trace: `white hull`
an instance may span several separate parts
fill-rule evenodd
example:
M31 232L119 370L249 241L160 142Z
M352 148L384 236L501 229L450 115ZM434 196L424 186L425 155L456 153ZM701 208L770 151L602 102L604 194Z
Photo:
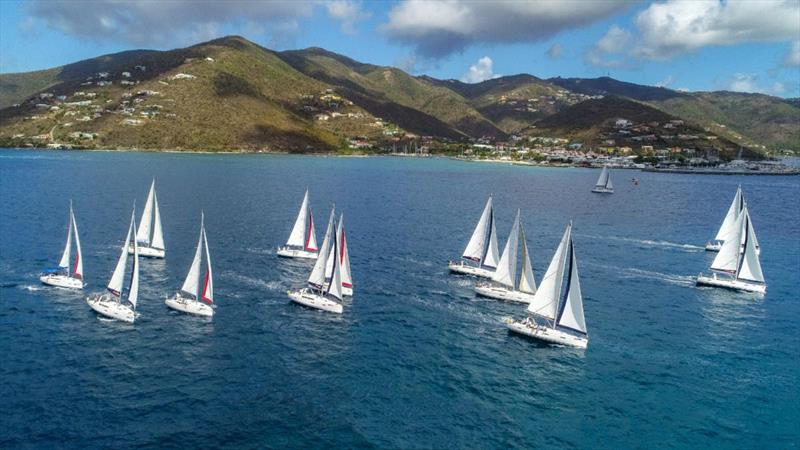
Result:
M478 284L475 288L476 293L481 296L501 300L523 303L529 303L534 299L534 294L525 293L520 291L511 290L505 287L482 284Z
M698 286L706 286L719 287L742 291L765 294L766 290L766 284L757 283L734 279L735 278L721 278L714 274L711 276L706 276L700 273L695 281Z
M48 274L40 276L40 280L43 284L60 288L71 289L83 289L84 285L83 281L81 279L59 274Z
M516 333L549 343L586 349L588 344L588 338L576 336L553 328L520 322L509 319L506 323L509 330Z
M172 297L166 299L165 304L170 308L181 312L206 317L212 317L214 314L214 310L210 305L190 298L183 298L179 292Z
M342 304L310 291L309 289L301 289L303 290L292 291L288 291L287 294L292 301L299 304L309 307L338 314L342 314L343 310Z
M342 295L352 297L353 295L353 287L342 286Z
M706 252L707 251L714 252L719 252L722 246L722 242L708 242L705 247Z
M161 259L165 258L165 249L158 249L144 246L140 245L138 248L140 258L141 257L157 258ZM128 254L133 254L134 250L132 244L128 247Z
M454 262L452 261L448 263L448 267L450 271L455 273L469 275L486 278L492 278L493 274L493 270L486 269L479 267L468 265L462 262Z
M301 249L297 249L286 247L280 247L277 251L277 255L282 257L293 258L309 259L316 260L318 256L317 252L313 252Z
M603 187L596 187L590 191L594 193L613 194L614 192L614 190Z
M114 297L106 293L104 294L97 294L87 297L86 301L93 310L102 315L113 319L129 323L134 323L136 314L130 307L122 304Z

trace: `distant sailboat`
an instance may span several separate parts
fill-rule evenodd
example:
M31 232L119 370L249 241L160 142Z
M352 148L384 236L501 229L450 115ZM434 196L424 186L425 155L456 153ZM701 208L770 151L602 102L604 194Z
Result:
M529 303L533 300L536 290L536 286L531 264L524 231L520 218L520 211L518 210L513 226L497 267L492 278L492 282L476 284L475 291L481 296L498 299L525 303ZM523 265L518 282L516 281L517 253L520 240L522 244L522 261Z
M101 315L120 321L131 323L135 321L139 286L139 247L136 241L135 208L131 218L130 226L115 269L107 287L108 292L92 294L86 300L90 307ZM133 245L133 260L131 278L128 286L126 302L123 302L123 289L128 253L128 247Z
M45 270L40 277L40 281L44 284L60 288L81 289L84 287L83 275L83 264L80 241L76 222L71 201L70 203L67 238L66 244L57 268ZM76 254L72 273L70 276L70 260L73 235L76 248Z
M512 319L507 320L507 326L510 331L550 343L586 348L588 344L588 337L583 308L582 297L577 266L577 260L571 235L572 223L567 228L544 276L532 302L528 306L529 317L524 321L518 322Z
M155 181L153 180L143 211L139 226L138 231L135 237L139 247L140 256L155 258L165 258L165 247L161 219L155 187ZM128 249L129 254L134 253L132 244Z
M330 280L332 276L333 264L333 258L338 255L341 268L342 292L343 296L353 296L353 283L350 268L349 251L347 245L347 241L344 226L344 216L341 212L337 228L336 237L339 249L337 253L329 253L326 266L326 282Z
M201 224L199 237L194 257L185 280L181 289L172 297L168 298L165 302L167 306L178 311L206 317L212 317L214 313L212 305L214 301L213 290L213 277L206 233L204 225L204 215L201 213ZM200 279L202 251L205 247L206 273L203 284L202 295L198 296Z
M448 266L451 272L477 276L491 279L498 262L498 251L496 227L494 215L492 197L490 196L474 231L467 245L460 261L449 261Z
M314 226L313 216L309 202L309 193L307 189L306 191L299 212L292 230L285 246L278 248L277 255L284 257L313 259L317 259L317 245Z
M610 172L607 165L603 167L595 186L592 190L592 192L597 193L604 193L613 194L614 190L612 182L610 176Z
M720 251L725 240L735 233L735 224L742 210L746 207L746 203L741 186L738 186L735 196L717 233L712 241L707 242L705 249L708 251L716 252ZM756 240L755 245L757 253L760 254L760 246Z
M340 258L332 258L331 279L327 281L325 276L328 257L331 252L338 254L338 239L334 236L335 222L335 206L331 212L322 245L316 262L308 279L309 287L297 290L291 290L286 293L292 301L305 306L339 314L343 312L342 301L343 297L342 288L341 267Z
M739 215L732 229L732 234L728 234L719 252L712 263L710 268L712 272L711 276L701 274L697 276L696 284L764 294L766 290L766 283L762 272L758 253L756 247L757 241L746 204Z

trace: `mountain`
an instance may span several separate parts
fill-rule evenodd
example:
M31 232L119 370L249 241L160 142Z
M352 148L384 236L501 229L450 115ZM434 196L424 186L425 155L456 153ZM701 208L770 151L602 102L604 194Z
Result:
M590 143L612 132L608 127L608 118L624 118L639 123L685 119L686 135L709 136L704 145L800 150L800 107L797 99L781 99L762 95L721 92L688 93L624 82L605 77L593 79L567 78L542 79L526 74L500 77L473 84L408 74L396 68L363 63L320 48L274 52L235 35L184 48L166 51L138 50L106 55L50 69L22 74L0 74L0 145L35 145L61 143L93 148L268 151L335 151L352 143L379 143L417 135L456 141L483 138L502 140L514 135L564 134Z

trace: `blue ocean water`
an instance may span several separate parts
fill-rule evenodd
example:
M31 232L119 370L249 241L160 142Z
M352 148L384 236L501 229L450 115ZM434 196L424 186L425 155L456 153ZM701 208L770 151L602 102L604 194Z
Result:
M371 448L797 448L800 444L800 298L800 177L697 176L614 171L616 195L604 196L589 193L599 171L586 169L553 169L467 163L441 159L364 158L0 150L0 448L234 447ZM508 334L501 320L525 315L523 306L476 298L470 279L447 274L446 261L460 255L489 193L494 195L500 239L504 243L517 207L521 209L538 282L568 221L572 218L590 340L587 351L545 346ZM73 199L84 252L87 293L103 290L113 269L135 199L142 206L150 180L155 177L165 231L166 261L143 260L139 318L134 326L98 320L81 294L44 288L37 280L38 270L56 263L64 242L68 201ZM284 291L303 284L311 265L279 259L273 251L287 238L305 188L309 187L320 240L331 203L345 213L356 294L339 317L290 304ZM761 261L769 287L765 298L693 285L692 277L709 266L712 256L701 247L715 233L739 183L743 187L762 249ZM218 306L213 322L168 311L162 300L180 287L194 251L201 209L205 211Z

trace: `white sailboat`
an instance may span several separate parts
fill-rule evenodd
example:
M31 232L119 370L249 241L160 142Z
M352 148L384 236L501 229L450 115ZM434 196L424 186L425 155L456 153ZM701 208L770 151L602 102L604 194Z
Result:
M498 263L498 251L496 227L494 215L492 197L490 196L474 231L467 245L460 261L448 261L448 267L451 272L487 278L491 278Z
M520 212L518 209L516 217L498 265L493 275L491 283L478 283L475 288L477 294L486 297L524 303L529 303L533 300L536 290L536 286L531 264L524 231L520 218ZM517 253L520 239L522 243L522 261L523 265L518 282L516 281Z
M45 270L40 277L40 281L44 284L60 288L81 289L85 286L83 279L83 264L80 241L76 222L72 206L72 202L70 202L67 237L66 244L57 268ZM73 235L76 248L76 254L72 272L70 275L70 260Z
M165 302L168 307L178 311L206 317L212 317L214 313L213 304L214 300L213 293L213 276L210 259L210 255L204 223L204 216L201 212L201 227L195 254L182 288L174 296L167 298ZM200 279L202 251L205 247L206 273L203 283L202 294L198 296Z
M155 258L165 258L165 247L161 219L155 187L155 181L153 180L143 211L135 239L138 243L140 256ZM133 244L128 249L129 254L133 254Z
M741 212L746 206L741 186L738 186L735 196L717 233L712 241L707 242L705 249L708 251L716 252L720 251L725 240L735 233L735 225ZM755 244L757 253L760 255L760 247L756 239Z
M282 257L316 259L318 250L317 245L314 226L313 216L309 201L309 192L306 190L297 218L285 246L279 248L276 254Z
M586 348L588 344L588 337L583 308L581 289L578 274L577 261L571 236L572 222L567 228L544 276L532 302L528 306L529 317L520 323L510 318L506 323L510 331L550 343Z
M764 294L766 290L766 283L762 272L758 253L756 249L757 242L747 206L745 205L739 215L733 227L732 234L727 235L721 248L710 267L712 274L708 276L701 273L697 276L696 284Z
M602 193L613 194L614 192L613 184L610 177L610 172L607 165L603 167L595 186L592 190L592 192L597 193Z
M335 206L331 212L322 245L316 262L308 279L309 287L297 290L291 290L286 293L292 301L305 306L339 314L343 312L342 300L343 296L342 290L341 267L339 258L332 258L331 279L326 281L325 276L328 256L331 252L338 254L338 240L334 235Z
M135 311L138 299L139 277L139 248L135 238L136 234L135 219L135 208L131 218L130 226L115 269L107 287L108 292L92 294L86 300L90 307L101 315L124 322L133 323L137 315ZM133 256L132 271L127 293L127 298L123 301L123 287L128 254L128 247L133 245Z
M336 237L339 249L337 253L329 253L326 266L326 283L332 278L333 264L333 259L337 254L339 259L342 283L342 295L353 297L353 285L350 267L349 252L347 245L347 241L344 226L344 220L343 213L341 213L337 228Z

